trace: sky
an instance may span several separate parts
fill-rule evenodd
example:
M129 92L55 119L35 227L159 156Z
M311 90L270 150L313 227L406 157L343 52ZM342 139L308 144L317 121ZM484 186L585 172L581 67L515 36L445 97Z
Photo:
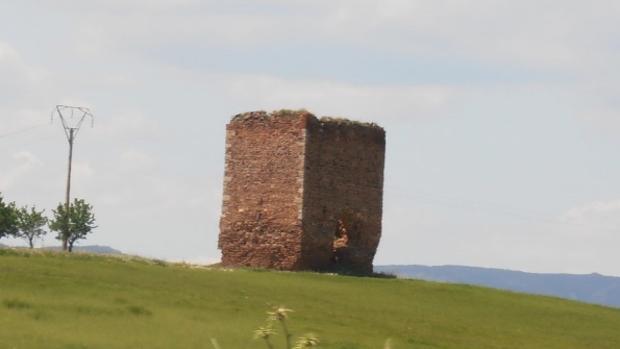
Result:
M383 233L374 264L472 265L538 272L597 273L620 276L620 30L620 3L616 1L552 1L334 0L326 1L92 0L18 1L0 0L0 192L8 201L45 208L47 213L64 199L67 143L59 121L49 119L55 104L87 105L95 115L94 127L84 124L75 144L72 194L93 204L99 228L82 244L108 245L128 253L165 259L207 263L219 260L217 240L222 192L225 126L231 116L244 111L306 108L318 116L337 116L380 123L387 131ZM58 245L51 233L38 246ZM19 245L22 241L3 239L0 243Z

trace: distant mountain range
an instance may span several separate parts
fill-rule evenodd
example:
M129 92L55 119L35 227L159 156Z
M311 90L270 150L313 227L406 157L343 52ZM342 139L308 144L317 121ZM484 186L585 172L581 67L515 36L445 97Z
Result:
M577 275L573 274L541 274L499 269L459 266L432 266L410 265L388 265L374 267L375 271L392 274L402 278L410 278L441 282L469 284L527 293L554 296L591 303L615 307L620 307L620 277L613 277L596 274Z

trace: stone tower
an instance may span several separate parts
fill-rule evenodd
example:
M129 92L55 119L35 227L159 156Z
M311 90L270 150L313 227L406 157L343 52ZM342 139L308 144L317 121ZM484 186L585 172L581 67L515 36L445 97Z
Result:
M226 161L223 204L218 245L222 252L222 265L258 267L292 270L338 270L359 273L372 273L372 263L381 235L385 131L375 124L331 118L318 118L305 111L282 111L269 113L263 112L251 112L234 116L227 126L226 139Z

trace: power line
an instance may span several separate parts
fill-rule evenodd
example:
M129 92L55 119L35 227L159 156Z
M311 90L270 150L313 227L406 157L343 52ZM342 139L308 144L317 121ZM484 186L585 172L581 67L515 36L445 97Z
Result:
M35 125L16 130L12 131L2 134L0 134L0 138L5 138L25 133L29 131L37 129L46 125L47 124L37 124L39 125Z

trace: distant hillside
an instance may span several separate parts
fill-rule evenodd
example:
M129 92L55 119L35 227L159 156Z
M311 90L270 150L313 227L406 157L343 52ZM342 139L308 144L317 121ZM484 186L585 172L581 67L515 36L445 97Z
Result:
M132 348L214 348L210 341L214 337L223 349L265 348L265 343L253 339L253 331L265 323L266 311L274 306L285 306L294 310L290 315L289 328L296 336L311 332L319 336L321 349L381 349L389 337L392 348L437 349L487 348L522 349L558 349L577 348L620 349L620 310L553 298L519 294L472 286L436 283L414 280L343 276L303 272L280 272L261 270L234 270L165 263L141 258L59 253L18 249L1 249L0 258L0 348L39 349L96 348L117 349ZM275 348L283 348L284 337L280 328L275 326L279 333L272 338Z
M75 246L73 251L77 252L88 253L100 254L117 255L124 254L120 251L112 248L108 246L94 245L88 245L84 246ZM61 246L54 246L52 247L45 247L41 248L42 250L59 251L61 250Z
M598 304L620 307L620 277L613 277L596 274L581 275L565 274L540 274L498 269L458 266L432 266L410 265L392 265L390 266L376 266L375 271L393 274L399 277L412 278L433 281L470 284L527 293L556 296L569 299Z
M76 252L87 253L99 254L112 255L119 255L123 254L123 252L112 248L108 246L94 245L87 245L85 246L75 246L73 250ZM62 249L61 246L51 246L49 247L36 248L36 250L53 251L59 251ZM11 246L5 245L0 243L0 248L12 248ZM26 249L26 247L17 247L19 248Z

